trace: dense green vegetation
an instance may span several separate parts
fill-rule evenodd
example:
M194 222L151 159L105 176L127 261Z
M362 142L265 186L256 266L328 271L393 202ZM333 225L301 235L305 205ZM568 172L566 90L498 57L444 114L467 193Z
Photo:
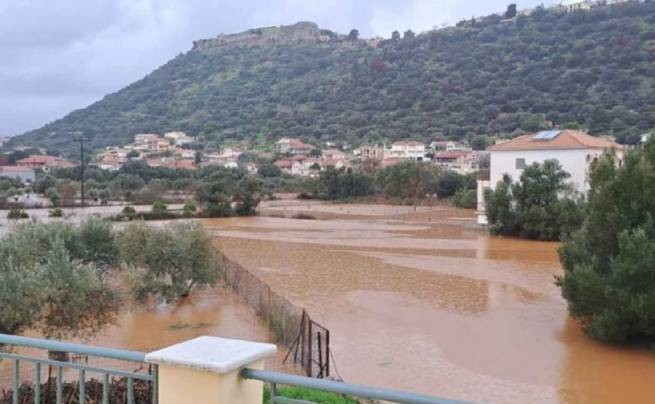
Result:
M78 132L90 138L92 147L129 143L135 133L180 130L199 136L200 141L207 143L246 139L264 145L281 136L296 136L310 142L342 139L352 144L383 139L413 138L432 139L439 135L459 139L542 129L553 124L589 128L593 134L610 134L625 142L636 142L637 135L655 126L655 2L627 3L570 13L541 8L529 16L519 16L507 21L500 15L462 22L456 26L420 34L396 35L374 47L357 38L357 32L345 38L326 32L330 39L322 43L314 39L235 45L196 46L140 80L94 104L14 140L12 144L37 145L68 152L75 150L71 138Z
M430 196L436 196L442 199L451 198L459 192L474 190L476 186L475 176L469 175L463 175L425 163L408 160L391 166L380 169L373 175L366 174L365 172L342 168L338 170L331 168L321 172L319 178L308 182L304 185L311 191L311 197L327 200L347 200L358 197L380 195L405 202L416 204L420 200Z
M29 329L38 331L45 336L57 338L92 335L114 321L123 300L133 298L139 301L173 301L188 294L193 287L215 284L221 272L211 238L198 225L178 224L159 229L134 224L123 230L114 230L107 221L90 220L78 226L63 223L35 224L24 224L0 240L0 333L18 334ZM123 286L127 286L132 293L126 297Z
M507 175L497 184L495 189L487 190L485 194L485 199L489 228L492 233L504 235L519 236L524 238L546 240L558 240L576 230L583 221L583 212L581 203L572 194L572 186L566 181L571 175L563 170L556 160L547 160L542 164L534 163L525 169L516 183Z
M611 155L607 154L596 164L592 172L586 219L582 228L565 241L560 251L561 260L565 271L564 276L558 279L564 298L568 301L570 313L581 321L588 333L599 340L615 342L634 341L655 343L655 139L651 139L644 148L631 151L620 168Z
M203 216L216 217L239 215L253 215L258 204L272 189L282 185L273 181L266 182L247 174L244 170L226 168L215 166L194 170L175 169L149 166L141 161L131 161L117 171L112 172L92 167L85 169L86 197L104 204L109 199L138 203L153 204L153 209L148 218L167 218L171 215L163 204L164 200L178 201L185 200L190 195L194 195L196 202L190 202L183 213L188 216L202 208L199 214ZM35 192L41 193L50 199L53 206L66 205L73 205L79 194L79 168L57 170L38 176L32 187ZM129 220L138 216L134 215L125 215Z

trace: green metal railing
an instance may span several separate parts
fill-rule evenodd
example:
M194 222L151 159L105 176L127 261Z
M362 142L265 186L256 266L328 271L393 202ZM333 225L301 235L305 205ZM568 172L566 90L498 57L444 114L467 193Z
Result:
M465 402L401 391L383 388L379 388L355 384L339 382L330 380L312 378L276 372L252 369L246 368L241 371L241 376L246 379L260 380L270 385L271 399L271 404L313 404L313 402L288 398L277 395L277 385L295 386L318 390L362 398L405 404L461 404Z
M62 404L64 379L64 369L71 369L76 371L79 394L79 403L84 404L87 398L86 385L89 376L98 375L102 376L102 404L110 404L110 385L113 378L125 378L127 386L126 402L131 404L135 403L134 386L136 380L150 383L152 403L158 403L157 390L157 365L145 364L145 354L140 352L83 345L50 340L0 334L0 348L12 346L19 347L33 348L52 352L81 355L87 357L101 358L126 362L147 369L147 373L136 371L130 371L98 366L92 366L87 363L79 363L9 352L4 349L0 349L0 359L13 361L12 374L12 404L18 404L21 384L21 366L25 363L33 364L34 368L33 381L33 393L34 403L41 403L41 376L44 366L55 369L55 395L57 404Z

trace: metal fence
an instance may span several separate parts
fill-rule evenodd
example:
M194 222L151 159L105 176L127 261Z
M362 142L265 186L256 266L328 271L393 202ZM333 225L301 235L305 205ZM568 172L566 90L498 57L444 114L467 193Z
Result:
M54 385L54 402L58 404L70 401L71 397L64 397L64 387L72 383L76 387L79 404L85 403L88 397L87 384L92 380L94 385L101 384L101 396L90 400L94 402L100 401L104 404L115 401L116 392L111 390L112 386L124 386L125 391L120 394L126 403L148 402L157 403L157 365L145 364L145 353L84 345L42 339L0 334L0 359L7 360L12 364L11 391L11 399L13 404L28 402L24 395L31 395L35 404L53 401L43 396L50 393L50 386ZM138 382L139 386L147 384L146 390L135 402L135 386ZM47 372L45 385L49 391L43 391L42 383L44 372ZM27 367L33 368L30 376L24 372ZM116 362L114 367L103 366L112 361ZM50 377L54 370L55 376Z
M287 398L277 395L277 386L282 385L302 387L361 398L376 400L382 400L390 402L406 404L459 404L464 402L389 389L346 383L323 379L319 379L274 372L246 368L241 372L241 376L246 379L260 380L270 385L271 399L271 404L313 404L313 402Z

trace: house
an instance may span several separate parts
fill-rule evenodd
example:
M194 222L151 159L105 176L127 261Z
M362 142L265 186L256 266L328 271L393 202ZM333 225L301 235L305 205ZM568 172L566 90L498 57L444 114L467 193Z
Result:
M651 135L651 133L644 133L646 134L642 134L640 138L641 143L646 143L649 139Z
M524 169L533 163L542 163L546 160L556 159L565 171L572 175L569 179L575 191L584 195L589 190L589 173L592 162L598 159L605 150L612 149L617 155L620 165L623 157L623 147L611 140L592 136L584 132L575 130L549 130L520 136L507 142L493 145L487 149L490 156L490 168L488 181L478 181L478 197L484 194L484 188L495 188L496 184L501 181L504 175L508 175L514 180L518 180ZM478 223L486 224L486 212L483 205L478 208Z
M282 138L275 143L275 148L279 153L302 154L306 154L310 152L315 147L305 143L297 139L291 138Z
M258 171L258 167L256 163L251 162L247 162L242 165L242 168L246 170L248 173L252 174L256 174Z
M41 155L33 155L17 161L16 165L21 167L25 167L37 169L41 169L45 171L55 168L71 168L77 165L63 158L55 156Z
M321 162L319 159L305 156L295 156L291 158L292 164L290 172L293 175L307 177L313 177L318 176L321 169Z
M335 148L330 148L332 149L323 150L321 156L323 160L341 160L345 159L345 153Z
M164 134L164 138L174 145L179 146L193 142L193 138L189 136L184 132L180 131L173 131L171 132L167 132Z
M433 161L435 165L463 174L468 174L474 172L477 168L477 153L472 151L456 150L444 151L435 153L433 157Z
M386 150L384 154L385 159L391 158L410 159L410 160L423 161L425 158L425 145L421 142L410 140L404 140L392 143L391 147Z
M277 167L284 173L287 174L291 174L291 169L293 165L293 161L289 159L284 159L282 160L278 160L273 164Z
M19 178L22 183L32 183L35 179L35 171L33 168L17 166L0 166L0 177Z
M569 12L580 11L587 11L592 9L596 2L591 0L566 0L561 3Z
M136 150L148 152L157 152L162 144L163 139L157 134L137 134L134 138L134 149Z
M384 159L384 148L379 146L362 146L353 150L353 155L363 160L376 160L380 161Z
M439 150L452 151L459 150L463 150L467 149L461 144L453 141L434 141L429 145L431 149L436 151Z

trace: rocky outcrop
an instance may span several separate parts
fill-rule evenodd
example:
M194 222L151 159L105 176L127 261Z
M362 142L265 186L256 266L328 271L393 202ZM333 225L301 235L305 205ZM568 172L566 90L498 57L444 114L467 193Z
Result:
M266 27L251 29L237 34L219 35L215 38L199 40L194 42L193 49L203 51L210 51L214 48L220 47L243 46L258 46L273 43L285 43L302 41L323 42L339 39L339 35L329 30L320 29L316 23L312 22L299 22L292 25L273 27Z

